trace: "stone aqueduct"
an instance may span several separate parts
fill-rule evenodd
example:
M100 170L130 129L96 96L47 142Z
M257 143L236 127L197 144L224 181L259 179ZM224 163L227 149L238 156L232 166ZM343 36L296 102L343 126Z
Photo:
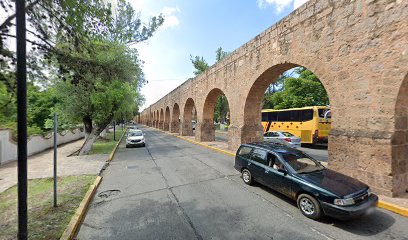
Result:
M236 50L223 60L196 78L188 80L158 101L144 110L137 119L140 123L183 135L192 135L191 118L193 105L197 112L197 122L195 136L196 141L214 141L213 111L217 96L222 93L227 97L230 109L230 123L228 138L229 149L234 150L242 143L262 140L263 132L260 119L262 97L268 85L274 81L283 72L296 66L303 66L314 72L320 79L329 95L332 112L332 130L329 137L329 167L357 178L369 184L378 193L390 196L397 196L406 192L408 187L408 0L310 0L304 5Z

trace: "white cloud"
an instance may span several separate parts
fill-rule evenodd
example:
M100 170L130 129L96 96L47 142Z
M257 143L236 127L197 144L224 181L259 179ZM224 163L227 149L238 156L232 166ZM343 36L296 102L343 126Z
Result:
M302 5L308 1L309 0L295 0L293 5L294 9L296 9L300 7Z
M291 4L293 0L258 0L258 6L261 8L265 8L270 5L274 5L276 8L276 10L279 14L284 9L290 5L292 5Z
M178 17L174 14L181 13L180 9L177 7L164 7L162 11L161 12L163 15L165 20L161 28L164 29L174 27L180 24Z
M286 8L292 5L293 7L293 9L295 9L299 7L303 4L309 0L258 0L257 2L259 7L261 8L265 8L271 5L275 6L277 14L283 11Z

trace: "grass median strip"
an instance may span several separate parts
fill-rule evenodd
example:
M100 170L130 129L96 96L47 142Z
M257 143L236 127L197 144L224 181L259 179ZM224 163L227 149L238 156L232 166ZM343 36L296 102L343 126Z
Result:
M116 145L117 142L120 138L125 130L119 129L117 129L116 132L116 141L113 140L113 135L114 137L113 131L107 133L105 138L98 138L93 145L92 148L91 154L110 154Z
M28 183L28 223L29 239L59 239L76 211L84 196L95 179L95 176L83 175L79 176L67 176L58 178L58 207L53 208L53 179L49 178L29 180ZM17 234L17 187L13 186L0 194L0 240L16 239Z

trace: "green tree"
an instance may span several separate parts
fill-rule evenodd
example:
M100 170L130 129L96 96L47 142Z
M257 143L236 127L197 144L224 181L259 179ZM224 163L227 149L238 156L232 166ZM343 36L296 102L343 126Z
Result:
M195 69L194 74L197 76L201 74L206 71L210 67L206 61L205 61L203 57L195 56L194 59L192 55L190 55L190 59Z
M322 84L316 77L315 75L308 70L304 70L299 76L298 78L285 78L283 86L283 91L274 93L271 97L271 101L272 101L274 105L274 109L279 109L296 108L308 106L324 106L329 104L329 101L327 93ZM301 78L300 76L304 77L306 78Z

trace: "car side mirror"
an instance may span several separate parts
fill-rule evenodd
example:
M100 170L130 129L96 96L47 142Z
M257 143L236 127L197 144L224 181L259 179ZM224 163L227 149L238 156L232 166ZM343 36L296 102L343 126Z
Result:
M282 168L281 168L277 170L279 171L277 172L280 172L284 174L286 177L287 173L287 170Z

